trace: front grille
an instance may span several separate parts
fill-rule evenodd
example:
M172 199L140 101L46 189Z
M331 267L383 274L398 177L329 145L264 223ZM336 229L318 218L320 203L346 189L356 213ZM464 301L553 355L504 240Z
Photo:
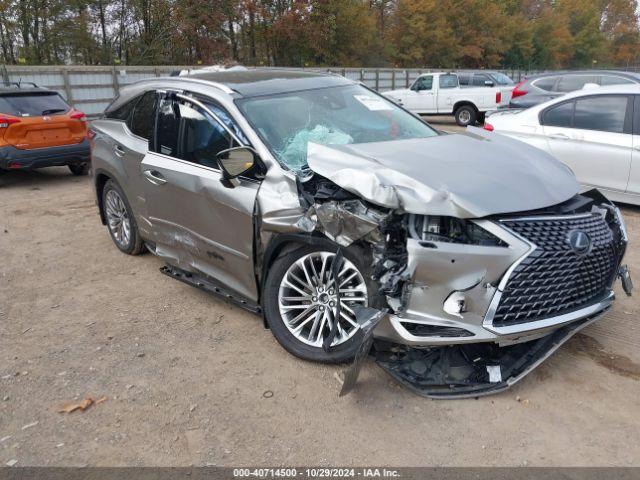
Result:
M587 306L607 294L614 277L619 258L619 252L612 230L600 214L591 214L587 216L561 217L550 219L525 219L505 220L500 223L537 246L513 271L506 284L493 319L493 325L497 327L515 325L565 314ZM572 231L582 231L590 237L592 244L591 250L582 255L575 252L567 241Z

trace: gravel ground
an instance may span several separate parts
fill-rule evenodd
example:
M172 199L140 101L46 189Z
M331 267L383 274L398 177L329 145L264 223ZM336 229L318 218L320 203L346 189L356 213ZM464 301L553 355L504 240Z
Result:
M356 392L338 399L339 384L333 375L342 368L300 362L280 348L259 318L159 273L162 262L150 254L131 258L118 252L98 218L89 179L72 177L64 167L28 173L14 172L0 176L0 400L0 466L15 459L18 465L96 466L241 465L384 465L392 466L491 465L640 466L640 335L638 298L626 298L617 286L619 300L611 313L565 345L543 365L509 392L476 400L434 401L418 397L395 384L371 362L365 366ZM628 207L624 211L632 239L627 260L633 271L640 272L640 257L635 249L640 233L640 208ZM85 410L68 414L57 412L65 403L87 397L107 399Z

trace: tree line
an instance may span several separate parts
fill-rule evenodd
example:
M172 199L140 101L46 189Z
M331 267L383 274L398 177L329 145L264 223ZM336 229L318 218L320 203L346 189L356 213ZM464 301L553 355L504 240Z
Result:
M523 68L527 69L629 66L640 63L640 36L636 0L0 0L0 60L6 64L179 65L238 63L247 65L310 66Z

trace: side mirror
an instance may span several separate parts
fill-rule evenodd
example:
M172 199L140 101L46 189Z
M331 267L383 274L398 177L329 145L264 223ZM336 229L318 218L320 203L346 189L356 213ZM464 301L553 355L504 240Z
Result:
M220 151L217 155L217 160L223 174L222 183L231 189L234 185L229 181L244 173L250 170L257 164L262 164L257 152L253 148L246 146L241 146Z
M484 83L484 85L488 87L492 87L494 86L494 82L489 80L485 80Z

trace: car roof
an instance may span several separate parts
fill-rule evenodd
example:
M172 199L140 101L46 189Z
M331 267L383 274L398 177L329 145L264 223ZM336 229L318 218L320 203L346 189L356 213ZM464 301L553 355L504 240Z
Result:
M557 98L571 98L585 95L602 94L640 94L640 84L619 84L621 85L600 86L592 88L584 88L570 92Z
M536 79L555 76L576 75L616 75L627 78L636 80L640 83L640 73L614 70L566 70L564 71L554 71L535 74L526 77L526 81L531 81Z
M332 74L296 70L274 69L251 69L247 70L211 72L196 72L180 77L173 77L187 82L191 79L223 85L244 97L250 97L337 86L352 85L357 83L344 77Z

